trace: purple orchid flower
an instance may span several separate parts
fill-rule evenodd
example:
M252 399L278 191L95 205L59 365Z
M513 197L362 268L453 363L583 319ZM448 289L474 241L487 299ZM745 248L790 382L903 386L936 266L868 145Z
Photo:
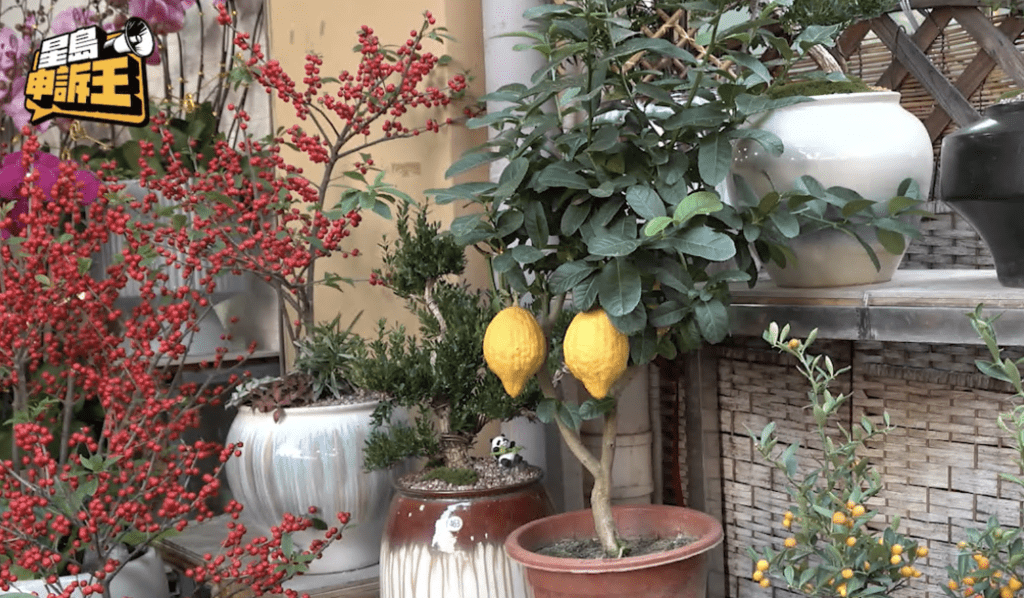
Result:
M0 201L5 203L14 202L14 206L6 215L12 220L9 225L0 229L0 239L5 239L21 233L24 228L21 216L28 213L29 199L21 195L20 191L27 173L22 163L22 151L17 151L4 155L0 169ZM51 191L59 176L60 159L48 153L36 153L32 164L33 170L40 172L37 184L43 191L47 201L51 201ZM98 196L100 181L92 171L80 169L75 172L76 182L83 184L81 205L88 205L95 201Z

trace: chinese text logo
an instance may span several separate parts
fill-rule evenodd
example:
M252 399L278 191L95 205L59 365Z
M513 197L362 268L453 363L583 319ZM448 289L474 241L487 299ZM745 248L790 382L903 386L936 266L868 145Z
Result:
M143 60L155 50L154 36L144 20L133 17L128 20L122 32L107 33L97 26L85 27L69 33L45 39L34 56L32 69L27 75L25 107L31 114L31 124L38 124L54 117L64 117L137 126L144 126L149 119L145 66Z

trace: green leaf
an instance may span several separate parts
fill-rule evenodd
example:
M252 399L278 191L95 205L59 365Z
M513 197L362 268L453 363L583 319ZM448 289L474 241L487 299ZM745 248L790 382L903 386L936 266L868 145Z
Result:
M503 154L495 152L476 152L465 155L449 167L445 174L445 178L450 178L473 169L477 167L494 161L503 157Z
M50 279L45 275L37 274L33 276L35 280L42 285L47 288L52 286Z
M539 248L544 248L548 246L549 236L549 230L543 205L539 202L528 202L523 205L524 222L527 233L533 245Z
M428 189L423 193L432 198L432 201L438 205L444 205L456 201L460 201L480 202L480 196L491 192L495 187L494 183L488 182L469 182L442 189Z
M639 304L630 312L622 316L615 316L609 315L609 319L615 328L627 336L631 336L639 333L647 327L647 314L645 305Z
M896 216L902 212L915 207L921 204L920 200L915 199L905 196L900 195L892 198L888 201L887 206L888 212L890 216Z
M879 229L875 231L878 239L886 251L894 255L901 255L905 249L905 238L902 234L887 230Z
M676 237L671 238L672 245L681 253L704 258L713 261L725 261L733 257L736 252L735 246L729 235L704 227L688 230Z
M619 142L620 131L618 127L614 125L602 125L596 132L592 141L586 150L593 153L600 152L605 152L616 146Z
M670 300L659 305L652 310L649 319L651 325L658 328L662 327L671 326L682 320L689 312L689 308L675 301Z
M518 245L510 250L510 252L515 260L515 261L521 264L528 264L536 262L544 257L544 252L541 250L529 245Z
M565 262L558 266L551 275L550 279L551 291L557 294L568 292L578 285L598 269L594 263L582 261Z
M641 241L636 239L629 239L615 236L605 233L600 233L587 240L587 247L591 254L596 255L610 257L619 257L629 255L640 246Z
M709 191L697 191L686 196L676 207L673 214L673 220L680 226L685 226L688 221L693 217L697 215L704 215L716 212L722 209L724 205L720 200L716 193Z
M527 158L523 157L519 157L509 163L502 172L499 179L498 187L495 192L495 199L506 199L512 196L522 182L529 168L529 162Z
M644 329L643 334L635 334L630 337L630 356L634 363L639 364L647 363L653 360L659 353L659 343L660 339L655 329L649 327ZM674 348L669 342L668 347ZM666 356L668 360L673 358Z
M556 415L563 424L570 429L574 430L578 430L582 423L579 412L579 406L558 401Z
M843 217L848 219L859 212L866 210L871 210L869 209L877 203L872 200L864 198L858 198L860 199L855 199L846 204L842 209L842 213Z
M626 199L627 203L636 213L640 217L646 220L650 220L667 215L664 203L655 190L648 186L643 184L630 187L626 192Z
M571 236L576 232L589 215L591 210L591 205L589 201L581 204L570 204L563 212L560 223L560 230L563 236Z
M729 320L727 308L721 301L714 299L707 302L699 302L694 306L695 319L702 336L709 342L713 344L720 342L729 334Z
M662 127L667 131L673 131L685 128L701 129L716 128L729 117L722 107L716 103L695 105L682 108L674 115L663 122Z
M497 237L505 237L513 233L521 227L525 221L525 217L522 212L514 209L508 209L501 212L497 221Z
M673 219L666 216L662 216L653 219L648 222L643 229L646 236L652 236L656 235L664 230L673 223Z
M784 150L784 145L781 139L773 133L762 129L752 128L740 128L728 132L727 136L731 139L751 139L757 142L772 156L780 156Z
M800 233L800 224L796 216L786 210L771 211L768 215L770 220L777 227L779 231L785 238L790 239L794 238Z
M767 67L756 58L749 54L738 52L729 52L728 54L733 61L749 70L757 81L770 84L772 79Z
M558 400L551 398L545 398L537 405L536 412L537 417L542 423L549 424L553 422L558 408Z
M585 190L590 188L588 181L571 167L563 162L556 162L551 164L541 171L537 179L538 183L547 187L576 189Z
M724 181L729 172L732 160L732 146L727 136L714 133L701 139L698 151L698 168L702 181L713 187Z
M601 305L610 316L622 316L629 313L639 304L642 292L642 284L640 272L630 261L620 258L616 258L606 263L597 277L598 295Z

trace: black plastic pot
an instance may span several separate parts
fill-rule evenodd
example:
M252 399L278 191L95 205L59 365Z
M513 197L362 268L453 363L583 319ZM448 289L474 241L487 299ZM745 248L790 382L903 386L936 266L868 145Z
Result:
M994 105L986 109L984 118L946 137L942 144L939 169L938 196L972 224L986 243L994 258L999 283L1008 287L1024 287L1024 101Z

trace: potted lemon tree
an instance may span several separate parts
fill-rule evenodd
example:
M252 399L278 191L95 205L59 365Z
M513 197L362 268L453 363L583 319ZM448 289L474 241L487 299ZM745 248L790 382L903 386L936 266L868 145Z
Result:
M724 339L728 333L729 282L756 280L757 269L748 246L776 211L777 200L741 210L723 203L714 189L728 177L733 140L749 137L773 151L779 151L777 136L740 126L748 117L780 104L762 95L771 81L771 73L747 52L751 45L772 35L766 28L776 20L770 11L730 28L722 20L727 11L749 4L727 2L688 11L689 23L702 33L674 42L641 34L643 14L634 19L632 2L585 0L578 3L540 6L526 13L536 24L525 45L549 59L528 85L510 85L491 95L508 107L471 121L471 125L495 127L496 133L486 146L465 156L448 170L451 176L500 158L508 162L497 181L466 183L433 192L437 202L464 201L476 208L451 224L456 239L487 254L499 288L510 306L496 316L483 339L487 363L514 395L535 375L545 398L535 409L539 419L556 424L567 446L595 479L588 510L541 519L515 530L505 544L510 556L525 565L535 596L565 595L608 596L634 594L638 577L665 595L700 595L705 585L707 552L722 540L721 526L714 517L685 508L659 505L610 507L610 492L616 424L616 386L629 363L642 364ZM595 538L597 559L542 555L537 551L564 538ZM584 446L578 433L582 420L603 418L604 439L596 455ZM562 363L593 395L581 404L562 400ZM649 64L682 64L681 72L656 72ZM565 343L547 346L565 325ZM666 3L662 8L670 12L683 4ZM566 327L567 312L576 312Z

